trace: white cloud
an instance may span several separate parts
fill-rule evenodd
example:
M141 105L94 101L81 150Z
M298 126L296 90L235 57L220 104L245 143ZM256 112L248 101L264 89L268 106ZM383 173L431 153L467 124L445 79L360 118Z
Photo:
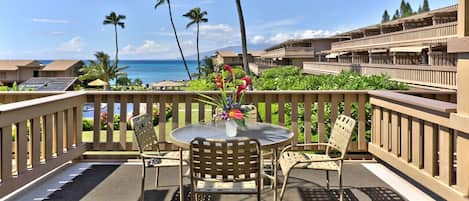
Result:
M265 37L260 35L256 35L250 39L250 43L255 44L260 44L265 43Z
M257 28L264 29L270 29L279 27L283 27L287 26L294 25L298 24L300 19L298 18L293 18L289 19L282 19L269 22L266 22L259 25L258 26Z
M234 31L232 30L234 29L230 26L226 24L217 24L215 25L201 25L200 27L200 31L201 33L208 32L224 32L226 33Z
M122 55L145 55L167 51L168 49L163 47L155 41L151 40L145 40L142 45L136 47L130 44L124 47L122 53Z
M67 20L56 19L42 18L33 18L32 20L33 22L42 23L59 24L66 24L70 22Z
M81 52L84 46L84 44L81 39L80 37L76 36L69 40L60 44L57 48L58 51L67 52Z
M50 35L62 35L66 32L56 31L52 31L54 32L50 32Z

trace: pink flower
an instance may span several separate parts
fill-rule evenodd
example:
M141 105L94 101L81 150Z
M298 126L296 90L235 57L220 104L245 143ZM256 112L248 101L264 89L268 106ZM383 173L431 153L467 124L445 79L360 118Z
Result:
M238 109L232 109L228 114L229 117L233 119L239 120L243 119L243 113Z

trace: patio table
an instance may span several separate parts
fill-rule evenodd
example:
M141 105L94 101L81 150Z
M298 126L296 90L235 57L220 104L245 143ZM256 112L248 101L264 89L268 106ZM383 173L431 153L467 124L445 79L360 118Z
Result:
M278 164L277 160L278 154L278 149L289 144L294 135L288 128L266 123L247 123L247 127L243 129L238 129L237 136L235 137L229 137L226 135L225 124L224 122L214 122L210 123L193 124L173 130L170 135L170 142L179 147L180 157L180 200L184 201L184 193L182 192L183 186L183 174L182 149L189 149L192 140L198 137L210 139L225 140L244 138L249 138L258 140L263 150L267 149L271 149L273 154L274 167L273 168L273 175L268 175L263 173L263 175L273 180L274 196L275 201L277 198L277 170Z

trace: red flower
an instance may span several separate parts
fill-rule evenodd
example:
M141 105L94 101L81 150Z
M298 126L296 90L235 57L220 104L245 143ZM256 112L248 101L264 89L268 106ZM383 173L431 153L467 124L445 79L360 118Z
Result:
M233 73L232 68L230 65L226 64L224 64L224 69L231 73Z
M247 76L244 77L240 79L244 81L245 81L245 85L248 86L252 84L252 83L251 79Z
M221 75L217 75L216 79L216 83L217 87L221 88L222 90L224 88L222 79Z
M239 120L243 119L243 113L238 109L232 109L228 114L229 117L233 119Z
M240 79L243 80L243 84L238 86L236 94L238 95L248 88L248 86L252 83L251 79L247 76L244 77Z
M231 66L226 64L224 64L224 69L230 73L232 77L232 80L235 80L235 75L233 71Z

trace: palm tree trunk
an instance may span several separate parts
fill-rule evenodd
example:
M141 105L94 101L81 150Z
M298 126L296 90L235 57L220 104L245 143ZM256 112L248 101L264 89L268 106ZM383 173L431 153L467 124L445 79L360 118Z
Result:
M190 81L192 78L186 61L181 47L177 33L176 28L173 21L172 12L170 1L171 0L167 0L167 1L169 12L170 21L173 29L176 40L179 50L180 54L184 64L186 72L187 72Z
M244 70L247 75L250 75L250 71L248 61L247 43L246 38L246 32L244 18L240 0L236 0L236 2L238 14L240 26L241 36L242 48L243 58L243 62Z
M115 44L116 48L115 63L116 68L118 64L118 38L117 29L117 25L114 25L115 31Z
M199 79L201 77L201 73L200 58L199 43L199 23L197 23L197 36L196 40L197 52L198 68Z

